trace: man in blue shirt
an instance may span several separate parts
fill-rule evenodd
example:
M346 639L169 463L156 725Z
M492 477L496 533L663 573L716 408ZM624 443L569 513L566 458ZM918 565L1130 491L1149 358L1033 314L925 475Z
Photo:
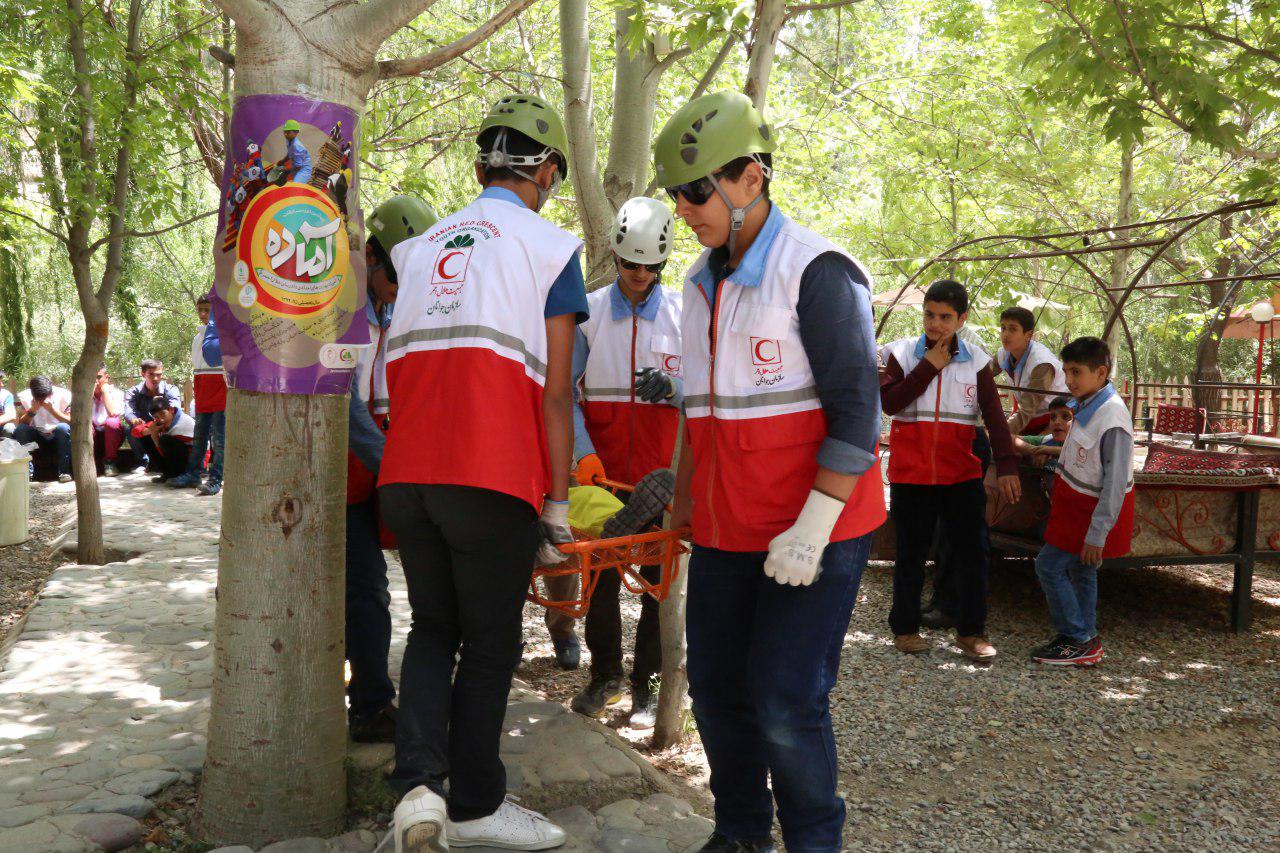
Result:
M306 147L297 139L301 128L300 123L293 119L288 119L284 125L284 135L286 142L288 156L292 165L292 174L289 180L299 183L308 183L312 176L312 166L310 154Z
M165 381L164 366L159 360L147 359L140 363L141 382L126 391L123 410L120 420L136 462L147 470L159 470L159 454L152 436L137 437L133 433L135 425L152 422L151 403L156 396L165 396L173 407L180 410L182 405L180 388Z

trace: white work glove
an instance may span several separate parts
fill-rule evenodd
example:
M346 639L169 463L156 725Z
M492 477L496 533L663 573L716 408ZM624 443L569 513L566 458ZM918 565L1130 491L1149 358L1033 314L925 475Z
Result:
M535 566L555 566L566 560L569 556L557 548L558 544L570 543L574 541L568 522L569 501L556 501L548 497L544 501L544 505L539 521L539 529L541 541L537 552Z
M812 490L794 525L773 539L770 543L763 571L781 585L808 586L816 581L821 571L821 560L833 530L846 504L817 490Z

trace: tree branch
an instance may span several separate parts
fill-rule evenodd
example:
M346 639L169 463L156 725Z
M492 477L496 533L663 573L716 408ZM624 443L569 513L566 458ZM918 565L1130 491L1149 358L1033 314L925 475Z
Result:
M212 4L218 8L234 20L238 26L249 28L256 28L265 23L269 13L261 0L211 0Z
M700 97L706 92L729 56L739 37L737 33L731 33L727 38L714 58L696 85L691 95L690 100Z
M380 79L417 75L445 64L467 52L483 42L533 4L534 0L510 0L507 5L470 33L445 46L417 57L383 60L378 63Z
M347 7L332 16L338 23L339 31L349 31L355 41L374 51L393 34L433 6L436 0L369 0L364 3Z
M116 231L100 238L90 245L89 249L91 253L108 242L126 237L131 237L135 238L157 236L184 227L197 221L218 214L217 208L197 214L174 224L158 229L141 231L128 229Z
M228 68L234 68L236 63L235 55L231 53L219 45L210 44L206 48L206 52L214 59L221 63Z
M789 19L806 13L838 8L854 5L864 0L832 0L828 2L806 3L787 7L784 18Z
M777 41L786 20L784 0L757 0L755 19L753 23L745 92L752 100L757 109L763 110L767 99L767 93Z
M20 211L4 206L0 208L0 212L18 217L36 226L39 230L56 239L64 245L69 245L68 238L64 235L54 231L44 225L36 219Z

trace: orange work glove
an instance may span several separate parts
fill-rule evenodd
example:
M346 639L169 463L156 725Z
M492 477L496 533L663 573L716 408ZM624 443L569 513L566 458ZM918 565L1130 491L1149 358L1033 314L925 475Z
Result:
M597 454L591 453L579 460L574 472L578 484L584 486L595 485L596 478L605 479L605 471L602 463Z

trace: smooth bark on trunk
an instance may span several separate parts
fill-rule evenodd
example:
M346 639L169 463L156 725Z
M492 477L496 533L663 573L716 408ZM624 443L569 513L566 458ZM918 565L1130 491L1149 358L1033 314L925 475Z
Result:
M224 495L217 598L211 719L199 819L205 839L216 844L241 843L256 847L285 838L334 836L342 830L345 808L346 719L343 686L344 632L344 576L347 403L343 396L270 394L228 391Z
M1135 148L1132 144L1122 150L1115 224L1122 226L1130 224L1133 220L1133 161ZM1128 266L1131 250L1121 249L1111 253L1110 284L1113 293L1118 293L1128 282ZM1121 324L1112 323L1107 342L1113 354L1113 365L1117 365L1122 332ZM1117 371L1117 367L1113 366L1112 371L1113 377ZM1118 232L1124 236L1126 232ZM1110 306L1104 306L1104 310Z
M1212 282L1207 285L1211 305L1216 309L1209 323L1197 343L1195 382L1219 383L1224 380L1219 361L1221 338L1240 289L1238 282ZM1192 389L1194 406L1212 412L1221 410L1222 389L1198 386ZM1230 273L1235 257L1234 253L1223 251L1215 263L1213 278L1224 278ZM1234 217L1228 216L1220 219L1218 237L1220 246L1230 245L1234 224Z
M681 741L684 730L684 702L688 685L686 654L686 615L689 554L680 557L678 578L670 587L667 598L661 602L659 611L662 666L656 721L651 743L655 748L662 749ZM686 425L685 417L681 415L671 468L678 472ZM664 521L664 528L671 528L669 515Z
M767 100L768 88L777 42L786 19L786 0L758 0L752 32L752 40L748 61L748 70L745 88L745 93L759 110L764 110Z
M71 387L72 396L71 429L72 470L75 481L77 505L77 561L82 564L98 565L106 562L101 509L94 452L94 433L92 424L93 394L97 371L103 365L108 336L108 327L105 317L91 319L86 309L86 331L81 353L73 368Z

